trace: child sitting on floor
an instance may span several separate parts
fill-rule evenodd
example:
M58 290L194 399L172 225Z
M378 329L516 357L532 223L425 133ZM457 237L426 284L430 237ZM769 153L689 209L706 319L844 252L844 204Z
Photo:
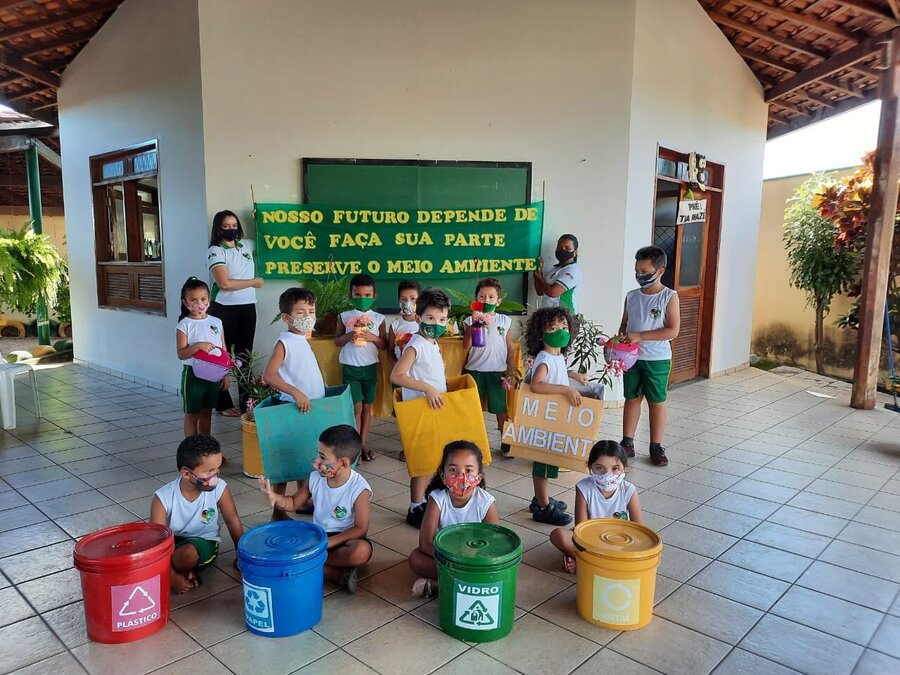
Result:
M420 531L418 547L410 553L409 566L420 578L413 584L413 593L421 597L431 597L438 592L437 569L434 557L433 540L437 531L451 525L463 523L498 523L499 519L494 497L487 492L483 471L483 458L481 449L475 444L468 441L460 440L449 443L444 448L441 463L426 491L428 501Z
M311 502L314 507L314 522L328 533L328 553L324 573L325 579L338 584L353 594L357 588L357 567L366 563L371 558L373 550L367 536L369 525L372 490L367 481L351 467L362 451L361 435L350 425L336 425L321 432L318 443L318 458L312 463L315 471L311 473L308 484L302 486L293 496L283 496L274 492L270 483L264 476L259 479L261 490L273 507L289 512L305 507Z
M237 512L231 492L224 481L218 477L223 458L218 440L210 436L197 434L185 438L178 447L176 457L180 476L156 491L152 499L150 521L168 526L175 534L175 549L171 557L170 584L173 591L183 593L200 584L197 572L211 564L216 559L220 539L218 516L220 512L236 547L244 529Z

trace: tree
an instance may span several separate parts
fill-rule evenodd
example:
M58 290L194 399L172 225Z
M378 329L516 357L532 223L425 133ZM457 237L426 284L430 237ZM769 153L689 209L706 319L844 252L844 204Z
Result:
M823 354L824 344L824 318L834 297L848 290L856 276L856 254L849 248L836 246L836 239L841 232L833 220L822 216L814 204L814 198L828 178L822 174L815 174L798 187L789 201L785 214L783 238L790 268L790 284L806 293L807 303L815 309L815 357L817 373L824 374Z

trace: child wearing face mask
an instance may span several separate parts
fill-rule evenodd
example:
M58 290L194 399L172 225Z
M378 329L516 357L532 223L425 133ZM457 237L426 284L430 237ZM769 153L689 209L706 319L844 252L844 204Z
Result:
M399 282L398 287L398 302L400 314L392 321L388 331L388 340L387 355L392 367L397 363L407 342L418 332L418 323L416 319L416 303L422 287L417 280L406 279ZM400 460L405 462L405 452L401 451ZM396 384L391 386L396 389Z
M590 472L589 476L576 483L575 525L589 519L614 518L632 521L643 525L643 519L636 487L624 479L627 468L627 456L621 445L613 441L604 440L596 443L590 452L587 464ZM551 532L550 540L564 555L564 569L570 573L575 573L575 552L572 530L560 527Z
M260 488L273 507L285 511L293 511L311 502L314 506L314 523L324 529L328 535L328 552L324 572L325 579L339 585L352 594L357 590L357 567L366 563L371 558L373 549L367 537L370 518L370 503L373 494L368 482L351 467L362 450L361 438L353 426L337 425L322 431L318 440L318 452L308 484L303 486L293 496L285 496L275 493L266 477L259 478Z
M236 548L244 531L230 490L219 476L223 458L219 443L211 436L198 434L185 438L178 447L176 458L180 476L156 491L151 502L150 522L166 525L175 534L175 549L171 557L170 586L174 592L183 593L199 585L198 572L211 564L216 558L220 541L218 516L221 514Z
M209 353L219 349L226 350L223 325L220 319L207 314L210 303L210 293L208 285L195 277L190 277L184 284L181 290L182 308L176 328L176 345L177 355L183 365L181 381L181 392L183 400L185 438L197 434L209 435L211 430L211 415L221 389L227 390L231 384L228 374L218 383L196 377L193 371L194 355L201 351Z
M666 404L672 354L671 341L677 337L680 329L680 307L677 293L661 283L667 264L667 254L658 246L647 246L638 250L635 256L635 278L640 287L627 293L619 332L627 342L636 343L639 348L639 360L622 376L625 404L623 415L623 438L621 443L628 457L635 457L634 439L641 412L641 402L646 398L649 411L650 443L649 450L651 463L663 467L669 463L662 444L667 413Z
M434 557L433 540L439 530L452 525L464 523L499 523L499 518L494 497L487 492L483 471L482 451L477 445L468 441L461 440L449 443L444 448L441 463L426 491L428 500L425 514L420 531L418 547L411 552L408 561L411 569L419 577L412 587L413 594L422 597L433 597L438 591L438 573Z
M308 341L316 322L316 295L307 289L296 287L284 291L279 298L281 317L288 329L278 336L264 373L266 382L279 391L282 401L295 404L302 414L308 412L311 400L325 397L325 384L315 356ZM278 483L272 487L279 496L285 494L287 483ZM275 509L273 513L273 521L287 518L283 511ZM298 481L298 490L306 481Z

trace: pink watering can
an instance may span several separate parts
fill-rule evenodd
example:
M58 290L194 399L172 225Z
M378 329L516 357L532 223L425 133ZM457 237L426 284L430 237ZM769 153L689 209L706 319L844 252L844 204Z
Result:
M623 366L623 371L627 371L637 362L639 355L639 345L626 342L621 342L610 340L602 340L597 342L604 347L604 356L607 362L618 360L622 362Z
M215 348L211 352L199 351L194 354L194 362L192 367L194 374L197 378L212 382L219 382L223 380L233 365L240 365L240 361L234 361L226 351L220 348Z

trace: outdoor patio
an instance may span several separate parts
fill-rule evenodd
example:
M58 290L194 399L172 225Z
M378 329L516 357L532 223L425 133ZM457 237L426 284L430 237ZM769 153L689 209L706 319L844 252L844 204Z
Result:
M615 667L617 673L900 673L900 415L882 409L859 411L848 408L849 386L805 373L778 375L751 369L677 388L671 395L668 468L651 467L642 448L629 477L638 486L649 524L660 532L665 544L658 580L656 618L643 631L620 633L598 629L576 614L574 578L562 571L562 558L546 539L551 528L533 522L526 508L532 493L529 462L500 460L486 472L505 524L520 533L526 551L518 574L517 623L510 637L475 647L448 637L437 628L438 603L411 597L412 576L405 561L419 534L401 521L409 498L395 422L378 420L371 447L382 456L362 467L375 492L371 536L376 549L355 597L328 587L322 620L313 630L291 638L267 639L246 632L232 545L223 529L223 553L195 592L173 598L171 621L158 635L122 646L91 643L86 637L78 572L71 565L75 539L98 528L148 517L151 493L175 475L174 452L182 436L179 396L81 366L42 369L39 376L45 420L36 421L29 387L18 386L19 427L0 436L0 670L37 673L333 673L523 672L538 673L597 672ZM230 461L224 472L248 528L269 520L269 510L253 481L241 475L241 433L235 421L216 416L213 429ZM553 491L572 505L578 474L563 472ZM622 411L609 409L602 420L606 437L619 436Z

